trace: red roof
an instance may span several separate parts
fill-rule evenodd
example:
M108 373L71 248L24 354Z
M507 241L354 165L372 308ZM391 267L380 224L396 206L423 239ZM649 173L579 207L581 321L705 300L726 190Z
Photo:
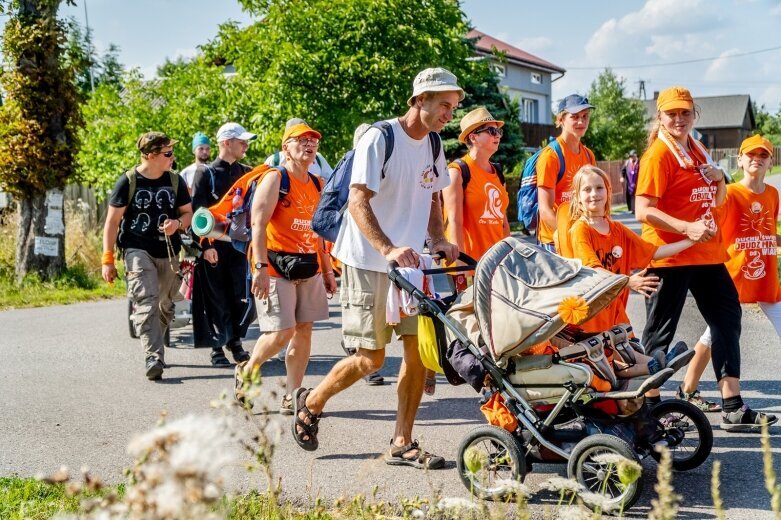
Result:
M547 70L564 74L566 70L558 66L502 41L476 30L472 30L467 34L467 38L472 39L477 38L476 45L477 50L488 54L492 53L494 48L499 51L505 53L509 61L516 62Z

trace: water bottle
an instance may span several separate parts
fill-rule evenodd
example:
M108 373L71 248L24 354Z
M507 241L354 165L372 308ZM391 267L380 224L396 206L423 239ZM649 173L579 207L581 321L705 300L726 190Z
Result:
M242 206L243 201L242 198L242 192L241 188L236 188L235 194L232 200L232 207L234 211L235 211L239 210Z

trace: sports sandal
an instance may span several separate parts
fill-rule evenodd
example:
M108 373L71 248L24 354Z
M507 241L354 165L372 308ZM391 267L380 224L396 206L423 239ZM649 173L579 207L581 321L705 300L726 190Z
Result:
M294 411L293 406L293 399L291 393L283 395L279 411L283 415L293 415Z
M231 363L230 362L225 355L222 348L218 349L220 350L214 349L211 353L211 365L215 367L230 367Z
M234 372L234 398L240 405L245 406L247 405L244 380L244 368L247 364L247 361L236 364ZM252 406L250 401L250 407Z
M424 384L424 392L426 395L433 396L436 390L436 376L432 377L426 377Z
M293 402L293 413L292 432L295 440L300 447L308 451L313 451L317 449L319 445L317 437L320 415L312 414L306 405L306 398L312 390L299 387L294 392L292 396ZM299 413L304 414L303 418L299 417Z
M420 448L417 440L413 440L413 442L407 445L399 447L394 445L392 439L388 453L384 459L386 464L397 466L408 466L420 469L439 469L444 467L445 463L444 458L427 452Z
M384 377L377 371L376 371L363 378L369 386L379 386L384 385Z
M695 406L703 412L706 413L722 412L722 407L717 402L708 400L702 397L699 390L688 393L684 392L683 391L680 385L676 392L676 398L682 400L686 401Z
M733 412L723 412L722 415L721 429L730 432L759 432L761 428L762 419L767 420L768 427L777 422L777 416L754 411L744 404L741 408Z

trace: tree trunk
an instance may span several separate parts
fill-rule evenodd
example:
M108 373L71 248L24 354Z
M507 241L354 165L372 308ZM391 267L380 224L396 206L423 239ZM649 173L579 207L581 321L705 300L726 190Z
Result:
M15 275L19 284L28 273L38 273L43 279L54 279L65 271L64 244L65 240L64 228L59 230L59 224L62 220L62 190L51 190L47 205L47 193L30 195L17 201L18 217ZM47 227L47 214L50 220ZM50 194L55 194L53 200Z

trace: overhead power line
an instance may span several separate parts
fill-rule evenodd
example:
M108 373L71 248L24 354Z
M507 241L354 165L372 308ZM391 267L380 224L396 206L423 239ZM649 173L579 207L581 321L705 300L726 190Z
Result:
M611 65L596 67L567 67L567 71L576 70L602 70L606 68L623 69L633 69L674 66L688 64L711 61L719 59L727 59L752 55L769 52L777 50L781 50L781 46L774 47L739 53L719 56L678 61L674 62L659 63L653 64Z

